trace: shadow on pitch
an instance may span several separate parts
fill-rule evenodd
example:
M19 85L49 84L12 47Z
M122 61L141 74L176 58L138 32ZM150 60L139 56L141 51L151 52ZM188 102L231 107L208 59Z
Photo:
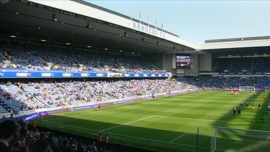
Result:
M98 121L88 120L62 116L56 115L46 117L34 120L39 126L53 130L73 134L71 135L82 136L94 140L95 140L96 136L101 133L104 138L106 134L110 137L110 141L115 144L125 145L138 148L154 151L187 152L192 152L196 151L196 138L197 140L196 128L194 128L194 133L188 133L156 129L152 129L143 127L136 127L129 124L117 124ZM210 136L199 135L198 141L197 152L209 152L211 148L208 148L210 144ZM134 124L136 123L134 120Z

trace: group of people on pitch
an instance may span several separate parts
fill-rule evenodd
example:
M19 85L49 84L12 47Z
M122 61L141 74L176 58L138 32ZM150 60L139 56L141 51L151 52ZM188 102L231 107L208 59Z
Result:
M241 109L245 103L246 107L248 107L248 102L245 102L244 104L243 100L240 104L240 107L236 108L237 107L233 107L233 115L237 115L235 114L241 115ZM258 103L258 110L261 110L262 104L260 103ZM267 97L265 95L263 98L264 103L265 102L267 101ZM270 113L270 102L268 106L267 105L267 109ZM254 105L254 101L252 104L252 108Z

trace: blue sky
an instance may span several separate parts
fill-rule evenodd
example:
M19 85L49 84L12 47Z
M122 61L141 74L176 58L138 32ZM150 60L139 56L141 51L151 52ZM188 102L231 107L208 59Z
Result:
M159 27L163 24L164 29L178 35L182 38L195 43L202 43L208 39L215 39L228 38L243 37L266 36L270 36L270 1L246 0L207 0L166 0L162 1L152 0L138 0L134 1L124 0L86 0L89 2L94 4L140 20ZM141 11L141 19L139 16Z

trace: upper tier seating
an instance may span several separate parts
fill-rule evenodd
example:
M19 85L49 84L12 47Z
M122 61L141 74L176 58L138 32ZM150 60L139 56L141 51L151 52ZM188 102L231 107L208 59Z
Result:
M151 73L162 72L166 72L165 70L161 70L155 67L151 64L146 62L137 56L129 56L117 54L102 53L86 51L54 48L26 45L22 46L17 44L9 45L4 43L0 48L0 58L2 62L0 64L1 67L0 70L8 71L12 70L33 71L46 71L51 70L73 72L83 72L87 71L92 72L111 72L126 73L130 72L137 73L147 72Z
M247 58L219 58L213 59L213 71L226 74L263 74L267 72L270 72L270 58L268 57L251 57Z

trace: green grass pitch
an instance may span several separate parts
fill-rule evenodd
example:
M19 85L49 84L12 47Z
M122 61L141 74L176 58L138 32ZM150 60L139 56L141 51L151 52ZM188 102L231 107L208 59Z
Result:
M103 107L101 111L94 109L68 112L44 117L34 120L38 125L53 129L87 137L94 138L94 134L102 133L104 135L108 134L111 142L123 144L156 151L195 151L196 147L196 141L198 141L198 145L197 151L210 151L211 142L211 138L215 126L243 129L261 130L270 131L270 116L266 109L269 101L263 102L263 96L268 96L268 93L263 92L256 95L249 93L245 93L241 92L240 95L233 95L228 92L216 91L204 91L199 93L191 93L183 94L171 97L166 97L150 100L139 101L131 103L114 105ZM232 136L232 140L222 140L223 143L217 143L217 149L227 151L234 151L242 147L249 146L242 136ZM243 106L241 116L233 116L232 107L240 107L241 100L249 103L249 107ZM258 111L258 103L262 103L262 109ZM199 128L198 140L197 140L197 129ZM251 145L253 144L252 139L249 139ZM220 137L223 138L221 133Z

